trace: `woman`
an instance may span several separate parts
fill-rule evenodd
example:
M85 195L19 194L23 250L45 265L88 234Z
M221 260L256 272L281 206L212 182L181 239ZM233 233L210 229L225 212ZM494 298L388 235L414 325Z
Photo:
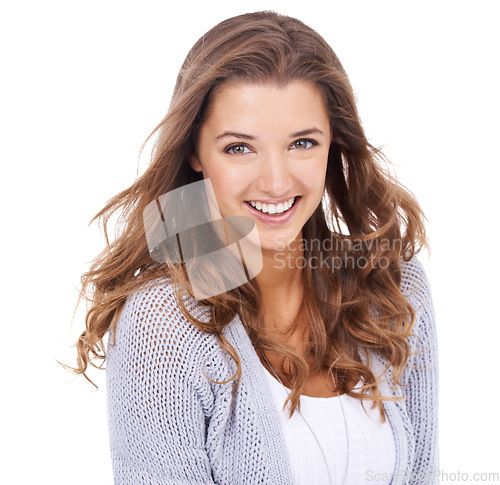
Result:
M437 411L438 366L433 306L427 278L416 255L426 243L423 214L414 197L382 168L382 154L368 143L359 120L351 87L339 60L322 37L298 20L267 11L231 17L210 30L191 49L179 73L169 111L156 130L157 144L150 167L131 187L116 196L93 218L104 217L104 227L111 213L123 209L124 230L82 277L83 289L93 287L93 300L78 347L78 372L84 374L94 358L106 359L110 439L115 484L159 483L275 483L432 483L438 466ZM103 337L109 331L109 344L104 354Z

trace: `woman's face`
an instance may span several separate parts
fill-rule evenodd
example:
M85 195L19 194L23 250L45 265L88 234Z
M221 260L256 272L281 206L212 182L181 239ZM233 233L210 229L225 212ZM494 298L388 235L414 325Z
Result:
M279 250L301 236L303 227L321 201L324 189L328 155L331 140L329 119L321 96L314 85L301 81L294 81L282 89L271 85L255 85L239 83L229 83L222 86L211 101L208 117L201 128L196 153L189 161L194 170L203 172L203 177L210 179L222 216L244 216L252 218L256 223L262 249Z

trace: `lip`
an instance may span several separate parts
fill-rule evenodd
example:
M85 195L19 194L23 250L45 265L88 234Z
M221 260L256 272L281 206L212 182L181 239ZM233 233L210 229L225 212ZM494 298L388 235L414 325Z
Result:
M255 199L251 199L252 201L259 202L267 204L272 204L276 205L280 203L283 203L293 198L294 197L288 197L278 200L267 200ZM251 202L249 201L251 200L247 201L245 202ZM294 196L297 197L301 197L299 196Z
M245 202L245 206L263 223L269 225L281 225L287 223L293 216L296 211L298 206L301 202L302 196L296 196L294 204L289 210L279 215L272 215L264 213L252 207L249 203Z

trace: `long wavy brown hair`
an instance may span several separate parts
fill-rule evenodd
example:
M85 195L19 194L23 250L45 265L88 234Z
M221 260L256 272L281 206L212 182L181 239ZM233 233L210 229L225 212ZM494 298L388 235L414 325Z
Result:
M333 371L338 390L357 399L372 399L385 422L383 399L399 399L381 395L378 382L370 368L363 364L357 349L376 352L385 358L387 369L392 366L394 383L398 384L411 350L408 340L415 322L415 310L400 290L402 261L408 261L424 247L428 246L424 226L425 217L413 194L395 180L382 153L368 142L359 119L352 87L342 66L332 49L319 34L298 19L266 11L240 15L221 22L200 38L189 52L179 73L168 112L149 137L156 136L156 145L147 170L128 188L111 198L90 222L101 218L107 246L93 261L89 271L83 274L81 295L91 303L85 318L86 329L77 342L77 367L73 371L86 377L89 365L101 368L106 355L103 339L107 332L114 329L126 298L144 284L169 275L174 282L179 305L190 322L202 331L213 334L236 363L234 397L240 382L241 366L237 351L222 334L222 330L238 314L256 350L279 353L282 357L281 372L290 388L290 417L300 405L300 396L308 376L317 371ZM309 82L318 87L330 117L332 140L329 152L324 199L304 226L302 233L305 260L310 262L324 260L340 262L335 269L305 263L303 270L304 298L299 312L308 324L309 335L305 355L301 355L281 337L263 328L262 293L255 278L237 288L199 302L210 310L210 322L199 321L188 312L180 296L181 291L191 291L186 281L186 269L183 264L161 263L152 261L145 236L142 213L148 204L169 191L202 179L202 175L191 168L187 160L195 149L199 132L214 93L229 80L258 84L269 83L281 87L295 80ZM119 210L121 229L110 243L107 232L109 218ZM357 393L347 384L361 379L364 383ZM295 321L286 334L291 336L299 325ZM316 244L331 240L336 244Z

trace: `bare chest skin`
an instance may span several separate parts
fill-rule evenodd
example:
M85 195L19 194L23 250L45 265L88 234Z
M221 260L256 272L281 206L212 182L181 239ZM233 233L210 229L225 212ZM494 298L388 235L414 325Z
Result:
M318 372L310 375L305 384L302 394L309 397L326 398L342 395L344 393L335 391L335 385L331 374L324 372ZM278 375L279 378L284 382L284 377L280 369L282 358L280 357L272 357L266 353L266 356L274 370ZM273 370L269 368L265 361L261 359L263 364L271 375L276 379ZM349 382L349 388L351 389L355 386L356 382ZM288 387L286 383L284 385Z
M342 392L337 392L336 387L331 374L324 371L317 371L309 376L303 388L302 394L310 397L327 398L342 395ZM286 382L286 378L281 370L282 356L275 353L266 352L266 357L273 369L268 366L267 362L259 355L262 363L271 375L276 379L275 372L279 378L289 389L289 385ZM297 331L287 343L302 355L304 355L303 344L306 340L307 336L307 331ZM352 380L348 383L349 389L353 389L357 383Z
M335 384L331 375L326 373L319 373L319 372L310 376L308 380L306 381L306 385L304 386L303 395L313 397L326 398L336 396L343 394L342 392L337 392L335 389Z

